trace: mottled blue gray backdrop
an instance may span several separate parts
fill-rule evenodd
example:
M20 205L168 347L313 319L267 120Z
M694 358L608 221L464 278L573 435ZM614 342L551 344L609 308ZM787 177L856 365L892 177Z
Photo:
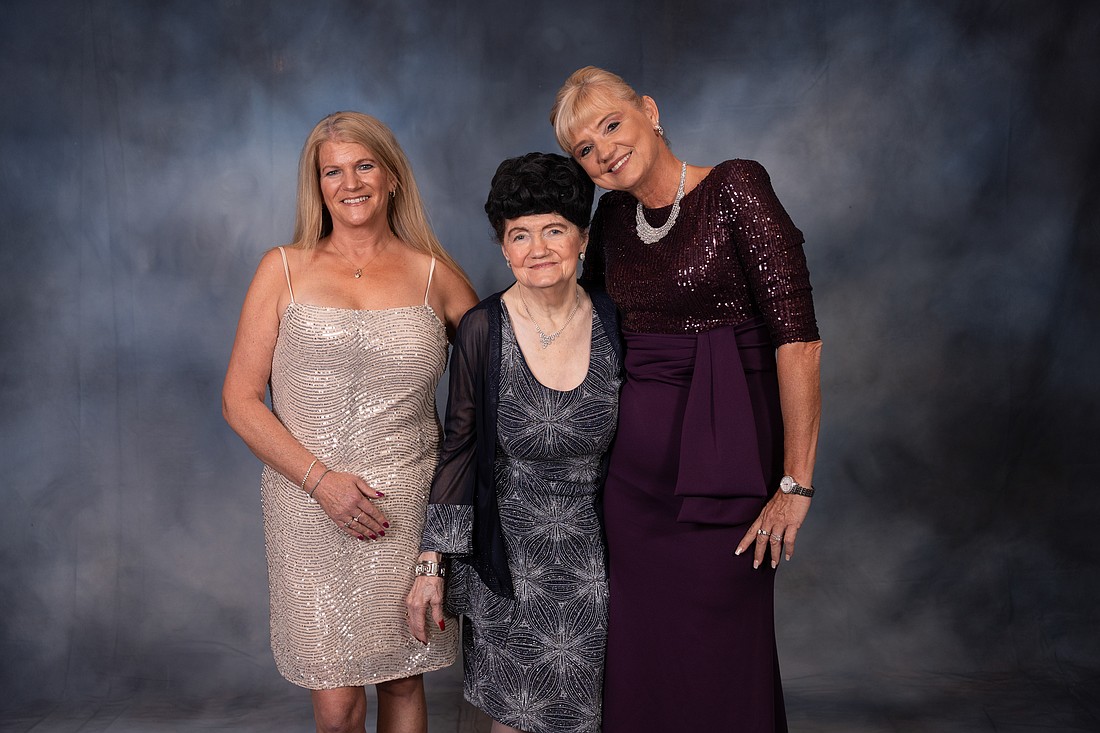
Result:
M338 108L368 111L390 124L410 155L439 236L485 294L509 281L480 210L491 174L501 158L555 146L547 118L554 91L572 69L591 63L614 69L657 100L676 152L697 165L740 156L761 160L806 239L825 347L825 412L814 511L778 587L780 649L793 721L834 721L841 730L893 719L891 730L941 730L973 719L1009 732L1040 721L1072 730L1100 730L1100 585L1097 375L1100 371L1100 3L1049 0L555 2L159 0L5 0L0 25L0 447L0 711L100 708L146 699L172 710L217 705L259 706L297 693L276 675L268 648L258 463L221 420L219 392L241 300L262 251L291 237L296 157L312 124Z

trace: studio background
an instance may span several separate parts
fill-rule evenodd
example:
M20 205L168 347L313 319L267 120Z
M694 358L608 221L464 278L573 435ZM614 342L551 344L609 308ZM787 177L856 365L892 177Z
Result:
M0 31L0 401L3 483L0 534L0 727L26 731L41 717L140 714L166 720L249 714L293 701L308 723L308 697L278 677L268 647L266 570L259 502L259 464L220 418L220 387L245 289L264 250L290 240L299 149L315 121L340 108L369 112L390 125L410 157L436 232L485 296L511 282L481 209L496 164L532 150L557 151L547 117L557 87L579 65L604 65L656 100L676 154L697 165L738 157L760 160L805 239L824 347L824 414L813 510L776 588L779 643L792 731L1100 730L1100 584L1097 375L1100 371L1100 4L1092 2L827 0L707 2L339 2L6 0Z

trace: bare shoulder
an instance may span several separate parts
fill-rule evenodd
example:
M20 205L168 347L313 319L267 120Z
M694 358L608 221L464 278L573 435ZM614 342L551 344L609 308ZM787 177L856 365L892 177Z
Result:
M477 295L464 277L452 266L445 262L437 259L429 299L432 305L452 334L464 314L478 302Z

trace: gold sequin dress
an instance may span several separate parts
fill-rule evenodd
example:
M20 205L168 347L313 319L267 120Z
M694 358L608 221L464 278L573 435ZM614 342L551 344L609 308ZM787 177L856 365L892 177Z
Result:
M391 523L384 538L360 541L343 533L298 485L266 466L262 476L262 502L269 573L272 647L278 670L288 681L312 689L359 686L410 676L447 666L455 661L458 624L448 619L446 632L433 631L429 645L423 645L408 633L404 600L411 587L430 484L435 470L441 433L435 407L435 389L446 365L448 346L444 327L426 301L423 305L366 311L324 307L295 302L288 269L291 302L282 317L272 365L271 384L273 410L292 435L333 471L355 472L386 496L376 501Z

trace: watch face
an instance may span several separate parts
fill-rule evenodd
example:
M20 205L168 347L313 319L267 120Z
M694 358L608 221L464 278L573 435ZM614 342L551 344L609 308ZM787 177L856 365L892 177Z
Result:
M795 483L794 479L790 476L783 476L780 483L780 488L783 493L790 493L794 490Z

